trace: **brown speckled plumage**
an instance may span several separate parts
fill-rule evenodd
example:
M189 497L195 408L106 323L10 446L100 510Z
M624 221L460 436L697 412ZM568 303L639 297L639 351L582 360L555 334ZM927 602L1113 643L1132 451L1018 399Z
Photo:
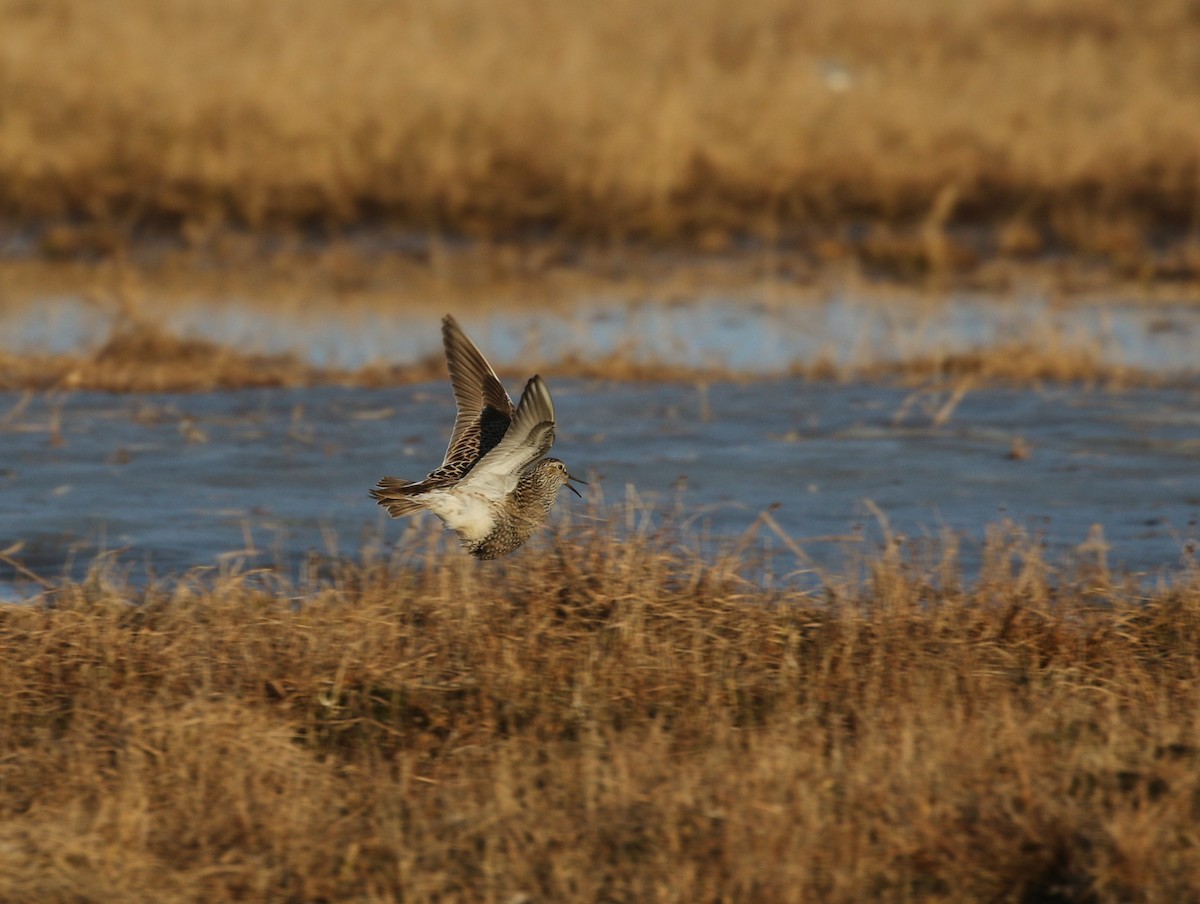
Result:
M487 361L450 315L443 319L443 339L458 413L443 463L419 483L385 476L370 494L396 518L429 508L457 533L465 549L479 559L494 559L516 550L544 522L560 490L571 478L561 460L545 457L554 441L555 415L549 391L539 376L530 378L515 408Z
M546 519L562 486L566 484L568 476L565 466L557 459L547 458L534 463L522 473L515 490L506 497L496 509L496 522L491 532L480 541L464 544L471 555L481 559L495 559L511 553L522 545Z

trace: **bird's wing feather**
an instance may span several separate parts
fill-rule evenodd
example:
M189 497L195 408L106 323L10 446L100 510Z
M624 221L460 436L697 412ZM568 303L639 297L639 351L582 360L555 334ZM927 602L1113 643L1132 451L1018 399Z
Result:
M443 342L457 409L456 419L443 463L436 473L445 470L456 472L452 476L459 477L500 441L511 424L516 410L494 371L477 347L465 333L452 316L448 315L443 320Z
M512 491L525 467L546 455L554 442L555 424L553 403L548 389L540 376L534 375L526 385L509 428L499 443L480 459L459 485L461 489L499 498Z

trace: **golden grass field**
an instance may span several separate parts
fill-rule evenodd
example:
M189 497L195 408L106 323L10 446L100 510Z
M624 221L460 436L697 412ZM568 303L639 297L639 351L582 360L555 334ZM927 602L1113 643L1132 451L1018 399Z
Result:
M1120 582L1095 561L1056 573L1041 559L1036 541L1003 524L993 529L978 582L961 582L952 550L922 566L890 547L866 563L866 580L830 580L817 596L743 573L755 565L755 546L701 557L630 510L596 509L507 561L480 565L413 532L393 557L317 563L297 585L269 572L198 574L138 591L101 564L89 579L50 586L33 604L0 606L0 900L52 902L395 901L525 902L676 901L1148 902L1196 900L1200 890L1200 583L1194 566L1146 591Z
M632 509L600 508L550 531L510 560L480 565L411 527L393 554L313 563L299 578L226 566L132 587L106 559L81 581L22 573L16 544L0 551L0 570L24 574L34 599L0 606L0 902L799 902L1174 902L1200 899L1200 571L1194 563L1145 586L1110 574L1100 560L1048 565L1034 537L997 525L978 577L964 581L952 544L928 561L891 545L861 563L864 575L823 575L821 592L798 591L752 543L704 554ZM444 310L570 302L601 287L626 300L668 301L732 287L767 305L886 281L934 293L966 286L1002 301L1028 291L1194 301L1200 293L1200 7L1192 0L1109 0L628 2L197 1L0 0L0 306L75 296L118 313L112 333L81 352L0 351L0 387L17 413L35 392L212 390L336 382L373 386L443 378L441 358L340 371L171 334L159 313L174 300L249 298L280 310L421 304ZM1081 381L1120 387L1159 379L1109 365L1097 351L1033 339L855 373L812 364L812 378L899 379L947 390L941 418L976 384ZM620 357L540 363L557 375L704 381L733 375L639 364Z
M1020 256L1058 248L1115 260L1129 271L1192 279L1200 269L1195 237L1200 211L1200 13L1192 0L1061 0L788 2L784 1L560 3L532 0L503 7L475 0L435 4L370 0L175 3L0 0L0 214L45 226L45 248L68 253L79 243L118 244L144 226L168 226L201 246L228 224L336 227L375 221L496 238L524 230L601 239L682 239L718 249L737 236L808 242L819 258L853 254L903 270L953 268L972 256L944 230L959 225L986 225L985 251ZM55 231L54 223L97 224L108 233ZM865 235L840 229L851 222L871 225Z

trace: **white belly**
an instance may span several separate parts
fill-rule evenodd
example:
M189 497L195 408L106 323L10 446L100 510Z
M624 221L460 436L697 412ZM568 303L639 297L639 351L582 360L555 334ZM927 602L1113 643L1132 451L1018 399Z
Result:
M490 534L496 522L496 518L492 504L487 498L479 494L458 490L430 491L422 496L422 500L428 509L436 514L448 527L456 532L462 539L470 541L479 541Z

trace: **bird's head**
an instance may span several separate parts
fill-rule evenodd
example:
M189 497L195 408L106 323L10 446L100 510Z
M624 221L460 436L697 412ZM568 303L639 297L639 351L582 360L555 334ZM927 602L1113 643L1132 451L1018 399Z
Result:
M586 482L569 474L564 462L554 458L546 458L541 463L541 467L559 487L565 486L582 499L582 494L569 482L580 483L586 485Z

